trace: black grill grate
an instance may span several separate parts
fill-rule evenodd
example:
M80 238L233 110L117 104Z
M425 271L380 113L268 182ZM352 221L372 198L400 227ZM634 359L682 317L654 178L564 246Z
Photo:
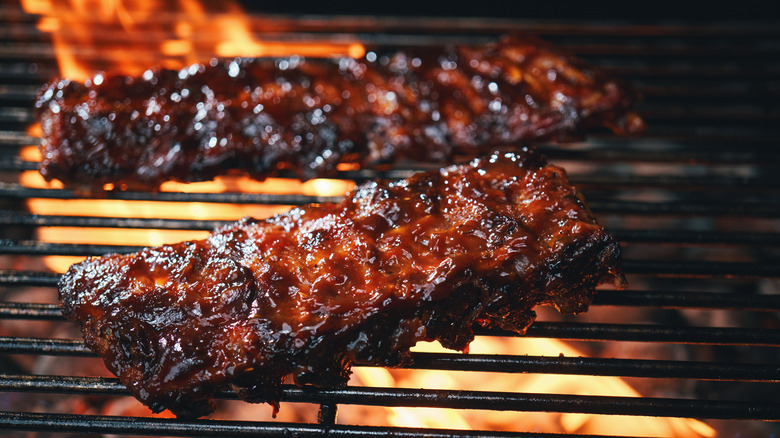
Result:
M220 420L192 421L48 409L33 401L46 396L128 397L118 379L93 376L76 368L41 373L28 363L51 355L63 360L94 357L80 339L60 335L76 326L63 321L55 302L58 275L41 262L45 256L79 257L137 250L139 243L45 242L38 235L45 229L108 230L119 234L133 229L200 233L237 218L189 219L135 215L91 216L84 212L31 213L31 201L84 201L74 191L30 185L20 177L36 170L36 162L22 154L39 140L26 129L34 120L31 103L38 86L57 73L49 38L34 27L38 18L5 4L0 9L0 95L0 365L0 429L48 433L202 436L484 436L487 432L340 423L337 408L351 405L441 407L456 410L512 411L699 418L726 436L741 432L767 435L780 432L780 406L774 396L780 375L780 187L775 176L780 165L780 27L778 22L633 23L625 21L544 20L343 16L252 16L253 26L280 40L357 39L375 47L486 41L501 33L521 29L538 35L635 84L646 97L640 109L650 128L645 138L628 140L597 131L585 141L564 146L548 143L539 146L550 160L569 169L572 181L582 188L596 216L622 241L630 291L602 290L589 313L570 320L547 312L528 330L527 337L565 340L583 351L582 357L525 355L522 351L493 354L415 353L413 369L526 374L621 377L656 392L644 397L605 396L527 392L520 388L491 391L367 387L321 388L284 387L283 402L316 405L318 419L296 422ZM192 192L107 192L106 200L187 206L197 203L215 211L227 204L271 207L330 201L333 197L299 193L231 192L218 193ZM358 181L379 177L399 178L430 166L419 164L381 171L343 171L335 178ZM489 432L493 436L563 436L539 434L519 423L510 432ZM515 337L511 333L481 330L479 336ZM672 358L648 354L669 348ZM642 430L625 430L622 435L642 434ZM24 397L26 410L13 405ZM29 297L50 297L44 303Z

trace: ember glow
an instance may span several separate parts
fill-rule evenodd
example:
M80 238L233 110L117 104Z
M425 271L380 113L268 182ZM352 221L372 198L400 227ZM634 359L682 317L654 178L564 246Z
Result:
M366 50L358 41L347 39L320 41L305 37L293 39L272 32L263 36L263 30L234 3L220 3L220 11L211 11L195 0L164 1L152 0L21 0L25 11L40 15L38 29L51 34L62 76L83 82L101 71L116 71L126 74L139 74L153 66L179 68L216 57L245 57L299 55L310 57L345 56L362 57ZM694 419L631 417L561 413L475 411L447 409L355 406L346 405L339 408L338 423L457 429L520 430L536 432L665 437L715 437L715 430ZM374 367L356 367L350 384L374 387L394 387L536 393L641 397L621 378L538 374L516 374L429 370L392 370ZM33 214L134 218L164 218L231 221L247 216L262 218L288 210L290 206L274 205L188 203L99 199L30 199L27 204ZM241 177L223 177L214 181L189 184L165 183L161 191L210 193L233 192L341 196L355 185L350 180L318 179L304 183L290 179L274 178L261 182ZM152 246L205 237L209 231L48 227L37 227L37 239L44 242ZM550 339L499 338L478 337L469 349L474 354L520 354L577 357L583 354L563 342ZM21 184L34 188L61 188L58 182L46 183L37 171L23 172ZM83 257L47 256L44 263L54 272L62 272ZM269 407L242 403L240 409L247 419L258 420L271 412ZM41 158L34 146L22 150L22 159L36 162ZM415 351L438 352L447 351L434 343L416 346ZM280 420L286 420L297 405L291 403L283 405ZM29 135L41 135L34 124Z

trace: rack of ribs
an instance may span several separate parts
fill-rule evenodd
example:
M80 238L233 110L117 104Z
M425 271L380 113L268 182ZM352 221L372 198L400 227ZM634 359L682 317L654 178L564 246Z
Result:
M152 69L137 77L115 74L100 74L81 84L65 79L51 82L40 90L35 107L42 129L40 173L48 180L58 179L67 186L88 192L101 190L108 183L115 188L154 190L167 180L187 182L208 180L227 173L240 173L262 180L284 168L304 179L333 175L340 163L351 163L370 168L397 161L409 160L450 164L457 156L473 157L491 152L499 144L525 144L539 139L577 139L587 127L607 127L619 134L635 134L643 130L643 122L631 109L638 97L631 88L534 38L506 37L490 45L410 48L360 59L305 59L300 57L218 60L178 70Z
M536 304L552 305L565 314L586 311L597 285L612 281L617 287L624 285L618 242L598 224L562 169L548 164L536 150L523 147L514 152L501 152L397 181L374 181L358 186L339 203L306 205L264 220L247 218L215 230L207 239L148 248L132 254L112 254L75 263L61 278L59 285L61 308L66 317L80 322L87 345L102 357L108 369L117 375L130 392L156 412L167 408L179 416L203 416L214 410L213 395L226 388L233 388L241 399L278 405L285 376L292 375L296 384L345 385L353 363L393 366L409 362L409 349L419 341L439 341L444 347L463 351L474 338L474 326L495 327L522 333L534 321Z

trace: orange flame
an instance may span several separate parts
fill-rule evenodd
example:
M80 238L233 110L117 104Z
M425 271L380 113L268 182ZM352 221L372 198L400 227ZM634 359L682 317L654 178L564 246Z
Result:
M62 76L79 81L84 81L99 72L111 70L136 76L154 65L175 69L217 57L249 57L298 55L308 57L322 57L341 56L361 57L366 53L363 45L352 39L332 39L320 42L312 38L302 41L288 41L279 36L264 35L262 39L256 38L253 24L240 7L231 2L222 2L220 11L208 11L196 0L102 0L22 0L22 6L26 12L42 15L37 29L50 33Z
M711 427L697 420L684 418L663 418L565 413L478 411L429 408L377 407L375 411L393 426L514 431L522 424L522 429L550 433L571 433L651 437L714 437L716 433ZM598 376L534 374L513 374L478 372L428 370L390 370L383 368L359 368L354 369L354 383L368 386L491 391L504 392L511 391L537 393L639 397L638 393L620 378ZM476 354L519 354L579 357L581 353L569 345L555 339L477 337L468 350ZM452 352L434 343L421 343L412 351L439 352ZM352 414L346 406L339 415L348 418ZM363 411L356 416L366 415Z
M246 216L265 218L291 209L289 205L218 204L195 202L182 203L174 202L92 199L64 199L30 198L27 203L30 212L45 215L66 215L83 214L99 217L144 218L161 218L213 220L230 222ZM211 181L186 184L166 181L161 187L161 191L199 193L220 193L224 192L286 194L301 194L311 196L341 196L356 185L352 181L333 179L316 179L303 182L294 179L270 178L262 182L239 176L224 176ZM157 246L167 243L206 238L209 231L129 229L122 230L99 228L37 227L36 238L41 241L58 243L95 244ZM37 171L22 172L20 181L24 186L34 188L59 188L63 186L57 181L47 183ZM55 272L65 272L71 264L83 259L78 257L46 256L43 262ZM21 156L24 160L37 161L41 159L39 151L33 145L22 149Z

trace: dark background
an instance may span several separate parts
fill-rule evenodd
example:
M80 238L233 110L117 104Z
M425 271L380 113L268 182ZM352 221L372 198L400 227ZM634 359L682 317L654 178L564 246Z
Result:
M566 2L544 0L528 1L468 1L458 0L447 2L436 1L432 2L407 0L387 1L368 0L364 1L345 0L341 1L261 1L239 0L247 11L301 14L378 15L461 17L482 17L544 19L625 19L633 21L656 20L684 20L693 21L715 19L725 21L747 19L771 20L780 17L772 6L773 2L745 1L700 2L664 1L594 2L590 1Z

